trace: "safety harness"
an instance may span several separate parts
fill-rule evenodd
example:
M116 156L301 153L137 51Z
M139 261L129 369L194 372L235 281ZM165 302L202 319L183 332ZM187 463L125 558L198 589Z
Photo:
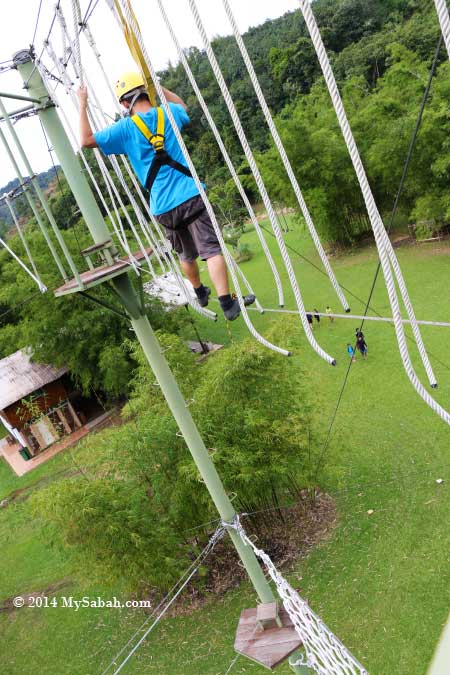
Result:
M154 135L143 121L139 115L135 114L131 116L131 119L146 139L153 147L155 154L147 177L145 186L150 192L159 171L162 166L167 165L185 175L192 178L190 170L185 166L171 157L165 149L164 144L164 128L165 122L164 117L164 113L161 107L157 107L157 125L156 132Z

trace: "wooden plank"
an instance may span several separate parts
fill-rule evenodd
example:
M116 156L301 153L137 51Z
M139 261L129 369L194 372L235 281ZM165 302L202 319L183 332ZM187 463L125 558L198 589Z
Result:
M80 278L83 288L79 288L77 280L73 278L54 291L55 296L59 296L75 292L79 290L84 290L103 282L118 275L126 272L130 264L128 257L119 258L113 265L103 265L80 273ZM141 262L145 257L143 251L132 254L136 261ZM150 247L146 249L147 256L151 256L153 251Z
M257 621L257 608L243 610L240 617L234 646L236 651L266 667L272 669L284 661L291 654L301 646L301 641L286 611L283 607L279 613L282 625L262 630Z
M96 251L112 245L112 241L113 240L109 239L105 241L97 244L94 244L82 250L81 253L84 257L84 255L88 255Z

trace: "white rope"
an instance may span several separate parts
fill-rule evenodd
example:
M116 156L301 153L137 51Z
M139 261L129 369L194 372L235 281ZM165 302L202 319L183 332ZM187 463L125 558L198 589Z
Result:
M281 139L275 125L252 63L239 30L228 0L222 0L227 15L233 30L235 38L248 72L262 110L276 147L278 151L291 184L311 236L332 285L345 311L351 311L343 292L335 276L316 230L311 216Z
M449 9L446 0L434 0L442 33L444 38L449 58L450 60L450 24Z
M302 643L307 658L306 663L302 660L294 665L306 665L320 675L369 675L367 670L361 665L344 645L292 587L276 568L271 559L262 549L258 549L245 532L237 515L233 524L224 524L228 527L236 530L245 544L251 547L255 554L263 563L268 573L275 584L277 591Z
M272 344L257 332L250 319L246 308L235 271L232 257L227 248L213 210L187 149L180 131L176 123L161 86L152 63L149 58L141 33L129 9L128 1L118 0L129 25L133 31L139 44L165 113L169 121L192 176L209 216L229 270L239 303L242 315L248 329L255 339L268 348L281 354L288 356L290 352Z
M101 171L104 178L109 184L122 210L122 212L130 227L148 266L151 272L153 270L153 266L149 256L145 247L124 204L120 194L108 171ZM101 126L99 120L97 111L101 111L101 107L95 94L95 90L91 85L89 79L85 72L85 79L90 95L96 104L96 109L92 106L88 104L88 109L92 124L95 130L99 130ZM108 160L128 197L132 197L119 166L116 156L109 156ZM81 72L79 69L80 65L76 60L72 65L74 69L76 76L79 77ZM121 219L117 208L115 208L117 218L121 223ZM148 233L141 227L144 235L148 240ZM66 37L71 45L70 37L67 33ZM152 247L151 241L147 243ZM101 155L97 150L98 156ZM139 223L138 214L136 214Z
M143 194L139 184L126 158L121 157L123 163L136 191L137 191L156 231L159 235L159 241L167 242L159 227L157 221L150 211L149 205ZM215 320L218 316L215 313L200 307L197 299L193 300L188 293L186 296L186 286L183 280L180 289L188 299L189 303L196 311L202 315ZM141 225L145 231L151 232L147 225L146 221L141 212L126 184L122 179L122 186L125 191L135 211L140 217ZM106 75L101 62L99 52L92 34L87 25L85 29L86 37L100 67L101 71L106 79ZM236 271L242 279L247 289L250 293L254 294L253 290L240 267L235 264ZM178 267L172 255L171 263L175 265L176 269L171 269L178 281L184 279L179 272ZM120 106L108 81L109 89L114 101L116 109L121 110ZM164 264L162 259L165 257L163 251L160 250L161 258L157 256L164 274ZM158 256L158 249L160 245L156 237L153 245L157 247L155 252ZM262 314L263 310L257 298L255 302L258 309ZM98 101L97 101L99 110L102 110ZM107 119L103 115L105 123Z
M80 86L84 86L83 68L82 65L79 32L82 24L79 0L71 0L74 32L74 38L71 42L71 45L76 65L77 74L79 78Z
M138 274L138 264L131 251L111 190L108 179L105 175L109 175L102 156L98 149L94 149L94 155L100 170L116 215L113 215L103 195L103 193L91 169L80 144L79 139L72 126L63 108L59 103L54 92L52 96L55 103L58 107L63 117L67 129L72 138L75 146L79 151L80 157L104 208L113 228L115 234L120 244L126 253L135 272ZM78 100L73 91L73 85L63 64L56 56L51 42L47 41L45 48L48 55L57 68L58 74L64 85L66 92L69 96L76 111L79 112L79 107ZM46 82L46 76L45 72L41 72L42 77Z
M111 222L115 233L118 240L128 255L130 265L134 268L135 272L139 274L139 264L135 259L130 249L113 192L114 187L112 179L100 151L95 147L94 153L115 212L114 217L92 172L81 147L78 139L62 107L59 105L68 129L76 146L80 151L81 158ZM217 316L215 312L200 306L197 299L191 298L168 243L165 239L156 220L151 216L157 235L156 240L161 258L169 257L169 268L175 276L182 292L194 311L205 318L216 321ZM78 100L73 91L73 85L63 64L57 58L49 40L45 49L58 70L59 75L63 82L67 93L70 97L75 109L79 112ZM159 280L152 266L148 269L154 280ZM134 173L129 169L130 178L135 181ZM165 251L162 250L161 241L165 242ZM140 190L139 183L133 183ZM140 268L141 272L145 272L145 268ZM145 203L147 202L140 192ZM56 98L54 103L58 105ZM118 227L115 219L117 218ZM44 78L45 74L41 73Z
M214 136L240 196L245 206L272 271L277 289L279 302L280 307L284 305L284 299L281 281L275 262L265 240L265 238L253 209L244 189L212 116L200 90L184 53L175 34L164 7L162 0L157 0L163 19L170 34L177 51L180 61L182 64L207 121Z
M316 353L330 364L335 365L335 359L322 349L315 338L308 323L302 298L289 255L275 214L261 175L248 142L238 114L206 33L194 0L189 0L189 4L214 74L220 88L251 170L262 198L278 244L294 294L302 325L308 341Z
M83 33L92 51L112 99L115 110L122 116L124 115L123 110L118 101L102 63L101 56L89 26L86 23L83 27ZM164 248L166 239L162 235L162 239L157 236L154 237L153 232L148 223L141 213L139 217L141 227L147 232L151 239L156 257L163 273L165 272L165 263ZM121 161L124 166L127 173L133 184L133 186L147 215L150 219L155 230L158 232L156 225L156 220L150 211L149 204L142 191L140 184L131 168L128 160L125 156L121 156ZM106 115L102 109L103 116L106 124Z
M426 390L415 373L408 350L395 285L390 266L396 258L383 224L367 179L365 172L345 111L329 61L311 8L308 0L299 0L299 4L314 45L348 150L359 182L373 230L392 311L400 353L405 371L411 383L418 394L446 423L450 425L450 415ZM419 330L414 316L409 315L415 336Z
M7 244L1 237L0 239L0 243L10 254L19 264L24 270L35 282L38 286L41 292L46 292L47 288L42 282L39 277L34 274L22 261Z
M393 323L394 319L390 317L377 317L365 315L358 315L331 313L317 312L313 310L306 311L312 316L329 317L343 319L350 319L360 321L362 320L367 321L375 321ZM416 320L417 324L421 325L437 327L450 327L450 322L444 322L420 320ZM263 312L275 313L298 314L298 310L293 310L273 308L268 308L264 307ZM411 324L410 320L406 319L402 319L402 324ZM256 308L248 308L255 312Z
M39 280L39 286L41 291L43 292L42 289L46 290L45 286L38 271L29 247L14 209L11 198L7 193L3 197L12 217L13 221L25 250L27 256L33 271L35 278Z

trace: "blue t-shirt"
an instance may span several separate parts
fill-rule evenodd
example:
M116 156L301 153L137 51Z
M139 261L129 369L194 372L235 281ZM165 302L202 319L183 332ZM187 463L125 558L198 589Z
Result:
M94 137L99 147L104 154L126 154L141 184L145 186L146 181L154 155L153 148L129 116L125 117L109 127L94 133ZM152 214L157 215L167 212L191 198L199 194L198 190L193 179L174 169L169 166L162 166L159 171L152 187L150 198L150 207ZM171 157L185 166L187 166L182 152L169 121L164 113L165 122L164 127L164 145L166 150ZM179 130L189 122L189 116L181 104L168 103ZM138 114L152 133L156 133L157 116L156 109L153 108L147 112Z

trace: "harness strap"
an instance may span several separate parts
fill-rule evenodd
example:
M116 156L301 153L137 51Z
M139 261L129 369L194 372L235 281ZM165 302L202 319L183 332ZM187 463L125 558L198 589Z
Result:
M145 186L150 192L153 184L162 165L167 165L187 176L192 177L190 170L182 164L170 156L164 148L164 132L165 124L164 113L161 107L157 107L157 125L156 132L154 135L143 121L139 115L135 114L131 116L131 119L154 149L155 153L146 181Z

